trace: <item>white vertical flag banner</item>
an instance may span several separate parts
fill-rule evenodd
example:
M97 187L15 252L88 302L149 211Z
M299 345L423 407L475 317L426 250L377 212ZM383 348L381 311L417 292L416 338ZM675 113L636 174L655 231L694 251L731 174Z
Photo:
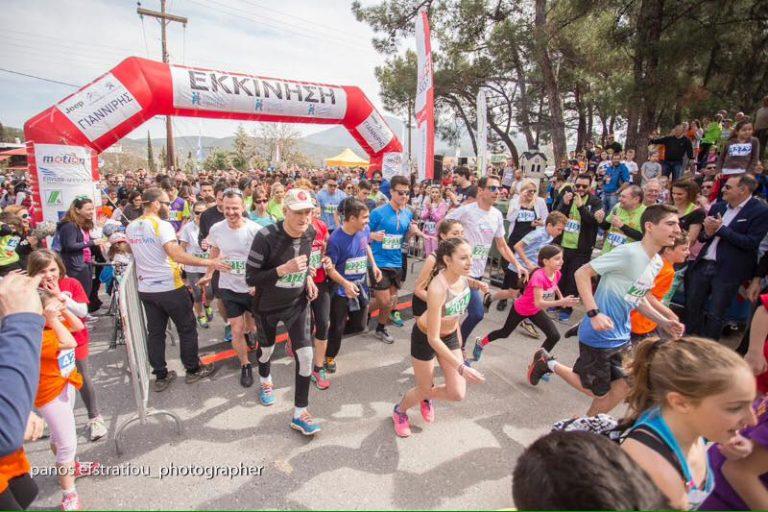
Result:
M487 143L488 131L486 94L481 88L478 92L476 104L477 120L476 140L477 144L477 174L480 176L485 176L487 171Z
M434 103L433 72L429 22L426 7L421 7L418 12L415 25L417 54L417 85L415 107L417 127L416 134L417 149L416 156L419 181L426 179L434 179Z

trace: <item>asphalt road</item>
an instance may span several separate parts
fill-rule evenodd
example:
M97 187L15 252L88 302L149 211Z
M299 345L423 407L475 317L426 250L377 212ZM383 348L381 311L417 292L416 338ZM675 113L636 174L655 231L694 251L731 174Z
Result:
M324 392L312 387L309 408L324 430L310 439L289 428L293 398L293 360L285 357L282 346L276 350L272 365L277 403L268 409L258 403L257 386L247 390L239 387L239 371L233 360L217 363L221 367L213 379L187 386L178 357L178 347L168 345L169 366L181 375L165 393L151 393L150 407L172 411L182 419L183 435L177 435L169 418L151 419L145 424L135 424L125 431L122 456L117 456L113 439L117 425L134 414L136 409L125 361L125 348L108 349L112 318L105 317L92 330L91 362L101 410L109 429L108 439L89 443L85 427L87 416L80 398L75 412L80 434L77 456L84 461L99 461L105 474L79 479L77 485L85 509L496 509L512 507L511 474L522 448L547 431L554 421L586 412L589 400L555 378L534 388L525 381L526 367L538 343L517 331L508 339L498 340L487 349L478 368L487 376L486 384L470 386L465 402L436 404L436 423L426 426L417 410L410 411L413 435L405 440L395 436L390 415L394 404L412 384L409 348L411 320L402 328L391 328L397 342L387 346L367 333L344 339L331 387ZM56 477L49 474L55 460L45 439L26 446L41 493L32 508L55 508L61 499ZM220 344L224 324L217 318L209 330L200 330L202 355ZM499 327L507 315L493 309L473 334L479 336ZM562 340L553 352L568 365L576 359L576 340Z

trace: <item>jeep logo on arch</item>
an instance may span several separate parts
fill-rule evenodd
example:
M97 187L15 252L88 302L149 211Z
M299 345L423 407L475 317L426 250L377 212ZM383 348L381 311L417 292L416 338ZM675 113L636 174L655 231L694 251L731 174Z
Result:
M35 144L34 148L40 184L51 185L78 185L92 182L91 161L91 150L83 147L51 144Z

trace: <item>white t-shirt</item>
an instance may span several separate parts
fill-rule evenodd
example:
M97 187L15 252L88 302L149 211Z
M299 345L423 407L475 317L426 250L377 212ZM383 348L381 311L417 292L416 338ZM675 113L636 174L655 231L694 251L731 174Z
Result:
M472 261L471 276L477 278L483 277L488 255L495 238L505 238L503 216L497 208L493 207L486 211L481 209L476 202L452 210L448 213L447 218L457 220L463 225L465 237L472 247Z
M255 235L263 227L248 219L243 219L243 226L237 229L230 228L226 219L215 224L211 228L207 239L211 245L219 249L222 262L230 264L232 270L228 272L221 272L219 279L219 288L226 289L239 293L249 293L250 289L245 280L245 271L246 263Z
M199 226L194 222L187 222L180 230L177 235L180 242L184 242L187 243L186 252L198 258L207 259L209 258L209 254L201 248L198 242ZM202 267L186 265L184 267L187 273L206 273L207 269L206 267Z
M630 173L630 175L634 175L638 173L638 165L636 162L632 161L631 161L626 160L621 162L626 166Z
M133 254L137 272L138 282L138 288L140 292L153 293L171 291L184 286L181 277L181 268L179 264L169 258L164 248L165 244L177 241L174 227L168 222L153 216L148 217L142 216L130 223L126 229L126 237Z

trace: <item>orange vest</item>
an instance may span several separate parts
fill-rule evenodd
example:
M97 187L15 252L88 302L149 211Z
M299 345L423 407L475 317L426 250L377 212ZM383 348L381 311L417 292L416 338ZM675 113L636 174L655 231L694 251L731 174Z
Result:
M59 396L69 382L79 390L82 385L82 377L74 367L75 363L74 349L59 350L59 342L58 338L53 330L47 328L43 331L41 355L40 377L37 395L35 401L35 407L39 408L49 403Z

